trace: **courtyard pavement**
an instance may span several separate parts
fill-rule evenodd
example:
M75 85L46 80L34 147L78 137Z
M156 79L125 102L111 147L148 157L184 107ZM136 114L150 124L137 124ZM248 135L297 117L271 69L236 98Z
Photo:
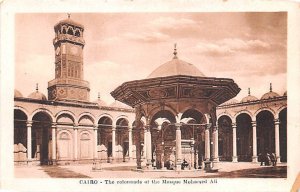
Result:
M286 178L287 174L287 167L286 163L279 163L276 167L268 166L262 166L258 163L244 162L235 163L229 162L214 163L214 167L218 169L218 172L214 173L207 173L203 170L187 170L183 171L165 170L164 171L158 170L147 170L145 166L143 166L143 171L136 171L136 166L135 162L129 162L125 163L101 163L101 170L93 170L93 164L85 164L50 166L15 166L15 177L20 178L94 178Z

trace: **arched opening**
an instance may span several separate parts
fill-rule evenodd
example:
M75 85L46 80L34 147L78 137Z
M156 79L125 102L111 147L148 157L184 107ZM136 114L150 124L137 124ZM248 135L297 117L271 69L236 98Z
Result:
M57 143L58 144L57 149L58 147L57 151L58 159L63 160L71 160L73 152L72 143L72 136L66 131L62 131L62 132L58 134L58 138Z
M81 31L77 30L76 29L75 36L80 37L80 32Z
M259 112L256 117L257 125L257 151L259 155L267 153L275 153L275 138L274 121L274 117L272 113L268 111L264 110L264 111Z
M232 120L228 116L224 115L218 119L218 154L220 161L232 161L232 157L233 155L232 150L233 148L232 143L233 145L232 139L233 135L232 134Z
M64 27L62 30L62 34L66 34L66 29Z
M27 128L26 124L27 120L27 116L22 110L16 109L14 111L14 161L18 162L19 161L26 161L27 159Z
M281 162L287 162L287 108L286 108L281 111L280 110L279 117L280 124L279 129L280 147L280 157Z
M128 130L128 124L129 126L128 120L124 118L121 118L117 120L116 125L116 153L115 151L117 161L124 161L124 162L129 160L129 149Z
M92 150L93 146L92 148L92 142L90 133L88 131L84 131L80 133L80 143L79 147L80 151L80 158L83 159L91 159L93 154Z
M112 120L111 118L107 116L104 116L100 118L98 122L98 130L97 135L98 133L97 140L97 145L100 145L100 151L98 151L101 160L107 160L109 159L107 158L112 156Z
M70 27L69 26L67 33L70 35L74 35L73 29Z
M51 126L52 122L51 118L47 113L43 112L38 112L33 116L32 121L33 122L32 127L32 158L41 162L39 163L42 165L48 164L51 157L50 150L51 152L51 142L52 138L51 131Z
M248 114L244 113L238 115L236 119L237 128L236 132L237 138L236 136L237 151L238 161L242 161L251 162L252 160L252 129L251 118Z

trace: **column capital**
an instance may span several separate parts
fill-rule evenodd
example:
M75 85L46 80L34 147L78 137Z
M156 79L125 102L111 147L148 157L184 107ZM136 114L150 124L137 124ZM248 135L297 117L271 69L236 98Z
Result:
M32 126L33 121L32 123L32 121L27 121L26 123L27 127Z
M78 128L79 124L77 123L75 123L73 124L74 128Z
M218 131L218 125L215 125L213 128L214 131Z
M53 122L51 126L53 129L57 128L57 123L55 122L54 123Z
M275 125L279 125L280 123L280 119L274 119L274 121Z
M232 123L232 127L233 129L237 128L237 127L236 123Z
M251 121L252 127L256 126L254 127L256 127L257 125L256 121Z
M181 125L181 123L177 123L173 124L176 126L176 129L180 129Z
M112 127L112 131L116 131L116 127Z
M128 126L128 131L131 132L132 132L132 129L134 129L130 126Z

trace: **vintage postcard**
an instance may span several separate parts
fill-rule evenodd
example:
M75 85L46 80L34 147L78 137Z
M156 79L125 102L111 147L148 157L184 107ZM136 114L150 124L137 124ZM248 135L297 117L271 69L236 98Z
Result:
M217 1L210 3L177 1L172 3L144 3L132 1L74 2L45 2L37 4L6 0L2 5L1 22L1 168L1 189L9 191L160 191L170 190L175 191L290 191L299 171L299 122L299 107L297 83L299 79L299 43L298 32L299 4L290 2L259 2L245 1L249 6L231 1Z

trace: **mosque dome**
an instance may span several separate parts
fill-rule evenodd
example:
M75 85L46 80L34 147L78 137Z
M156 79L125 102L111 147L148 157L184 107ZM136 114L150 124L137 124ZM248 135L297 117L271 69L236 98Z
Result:
M239 102L238 100L233 98L234 99L231 99L227 101L220 105L223 106L233 104L235 104Z
M277 93L272 91L269 92L264 94L261 98L263 100L264 99L268 99L277 97L281 96Z
M131 107L119 101L115 100L114 102L109 105L109 107L117 108L132 109Z
M248 88L248 96L244 97L241 101L242 103L245 102L253 101L258 100L258 98L254 96L252 96L250 92L250 88Z
M194 65L184 61L177 58L176 46L175 44L174 52L174 56L172 60L165 63L161 65L152 72L147 78L165 77L169 76L184 75L190 76L205 77L205 75L195 66Z
M277 93L272 91L272 83L270 83L270 91L264 94L261 98L261 100L273 98L281 96Z
M14 90L14 98L23 97L23 96L20 91L19 91L15 89Z
M46 96L42 93L38 91L38 83L36 86L36 91L32 93L27 97L31 99L42 100L47 100Z

